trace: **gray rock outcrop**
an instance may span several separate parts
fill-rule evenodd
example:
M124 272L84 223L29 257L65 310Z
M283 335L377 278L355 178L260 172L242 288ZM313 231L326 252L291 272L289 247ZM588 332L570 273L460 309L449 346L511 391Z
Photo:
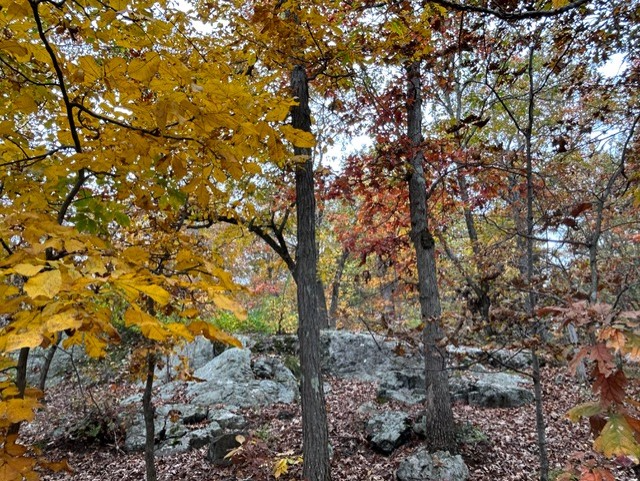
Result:
M401 462L397 471L396 476L398 481L464 481L469 477L469 472L460 455L452 456L447 452L437 452L430 455L425 449L421 449Z
M450 389L453 400L480 407L495 408L506 408L523 406L533 401L533 394L530 388L530 381L520 375L489 371L478 365L475 371L465 371L458 375L450 377ZM394 400L410 405L423 403L425 399L424 376L423 371L392 371L382 374L378 392L378 397L385 400Z
M518 375L499 372L476 371L467 373L463 376L450 378L450 387L453 400L460 401L470 405L491 408L506 408L519 407L531 403L535 397L528 386L532 383L528 380Z
M410 418L406 413L398 411L387 411L373 415L367 422L365 429L367 437L373 449L387 455L391 453L397 448L408 441L412 432Z
M227 406L245 407L262 406L277 403L293 403L298 397L298 389L297 380L278 358L263 358L255 361L252 369L250 350L233 348L227 350L195 371L194 376L204 382L190 382L186 383L179 381L168 383L161 387L159 391L159 396L164 399L169 399L172 394L184 387L187 396L193 404L210 406L220 404Z
M252 363L249 350L233 348L225 351L196 370L193 375L202 382L171 381L159 387L157 398L167 404L157 406L155 419L156 447L158 455L173 454L204 446L227 431L242 429L245 425L244 419L233 411L235 407L245 407L264 406L276 403L293 403L298 397L297 380L278 358L260 357ZM133 416L126 431L125 448L129 451L138 451L144 448L145 432L143 416L139 411L141 398L139 394L122 401L130 411L138 410ZM190 400L188 404L171 402L178 394ZM225 409L214 409L218 405L223 405Z
M156 451L158 455L174 454L205 446L214 438L229 429L240 429L246 425L244 418L236 413L223 409L210 410L203 406L187 404L169 404L157 406L154 421ZM144 449L146 438L144 420L142 413L136 413L126 431L125 440L125 450L132 452L140 451ZM194 429L194 425L202 426Z

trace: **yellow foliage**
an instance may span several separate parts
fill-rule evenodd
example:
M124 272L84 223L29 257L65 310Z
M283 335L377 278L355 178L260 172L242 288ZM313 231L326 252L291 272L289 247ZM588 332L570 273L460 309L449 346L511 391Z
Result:
M25 292L33 299L34 299L40 296L46 297L51 299L59 292L62 286L62 277L59 270L49 270L51 271L46 271L34 276L28 280L24 287Z

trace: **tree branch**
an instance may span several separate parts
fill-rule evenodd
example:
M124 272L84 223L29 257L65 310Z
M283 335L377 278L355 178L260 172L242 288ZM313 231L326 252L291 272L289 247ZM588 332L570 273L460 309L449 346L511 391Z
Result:
M559 8L548 10L539 10L529 11L509 12L499 9L494 9L473 5L465 5L449 0L426 0L426 3L432 3L459 12L470 12L490 15L504 20L511 21L530 19L539 19L557 16L578 8L589 3L589 0L577 0Z

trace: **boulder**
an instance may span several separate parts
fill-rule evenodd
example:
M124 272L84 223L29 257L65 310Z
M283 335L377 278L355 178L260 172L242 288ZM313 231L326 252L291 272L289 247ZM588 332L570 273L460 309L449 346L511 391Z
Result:
M524 370L531 367L532 360L530 352L522 351L516 351L507 349L487 350L472 347L462 346L449 346L447 350L456 364L468 364L471 362L478 363L500 369Z
M533 394L527 386L531 382L519 375L496 372L479 371L467 373L463 376L450 378L450 387L453 400L461 401L470 405L491 408L501 408L518 407L531 403L534 398Z
M174 382L166 384L160 388L158 395L165 400L170 400L176 392L184 388L192 404L209 406L219 404L227 406L246 407L262 406L277 403L293 403L298 397L298 384L294 375L284 365L279 359L271 357L258 358L252 365L249 350L233 348L227 350L195 371L194 376L204 382Z
M408 370L403 372L399 371L390 371L382 375L379 386L377 395L380 400L395 400L408 405L422 404L425 401L426 393L424 386L424 372L415 370Z
M372 416L367 422L365 429L368 439L374 450L387 455L391 453L397 448L409 440L411 433L410 419L407 413L396 411L386 411Z
M232 460L226 457L232 450L240 447L246 438L247 434L240 432L231 432L216 437L211 442L206 457L207 460L215 465L220 465L224 466L232 464Z
M520 375L489 371L481 366L476 366L476 371L466 371L460 375L450 377L449 381L451 394L453 400L480 407L497 408L519 407L530 403L533 399L529 380ZM378 390L378 398L386 400L395 400L410 405L421 404L425 401L424 376L423 371L404 371L406 372L390 371L382 376Z
M358 379L365 381L377 381L386 372L394 370L404 371L421 363L415 356L398 356L395 351L399 343L395 341L389 341L381 336L364 333L353 333L344 331L326 330L321 333L321 350L323 371L337 377Z
M209 410L207 407L189 404L168 404L157 407L154 420L156 454L161 455L176 454L207 445L212 439L223 434L224 430L234 430L241 429L247 424L242 416L224 409ZM125 450L132 452L140 451L144 449L146 437L144 419L142 413L136 413L126 430L125 439ZM192 425L204 425L205 426L193 428Z
M452 456L447 452L438 452L430 454L423 448L401 462L396 473L396 477L398 481L464 481L469 477L469 472L460 455Z

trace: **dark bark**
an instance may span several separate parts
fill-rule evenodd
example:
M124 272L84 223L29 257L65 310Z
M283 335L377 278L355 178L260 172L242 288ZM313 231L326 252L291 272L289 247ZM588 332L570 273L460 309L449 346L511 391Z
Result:
M16 367L16 386L18 390L17 398L24 398L27 382L27 373L28 361L30 349L27 347L20 349L18 360ZM8 427L8 434L18 434L21 424L22 423L14 423Z
M146 440L145 441L145 449L146 481L157 481L157 476L155 462L155 427L154 423L155 411L152 401L152 396L154 376L156 363L156 358L153 352L147 353L147 371L145 388L142 401Z
M412 148L408 170L411 228L411 237L416 253L416 257L421 318L425 325L423 336L425 361L427 438L427 446L431 451L444 450L455 451L455 445L453 416L448 384L447 357L445 348L439 344L444 335L441 326L441 308L437 280L435 257L435 243L428 226L427 193L423 164L422 141L422 104L420 62L414 62L408 67L407 76L408 83L407 98L407 107L408 121L407 132Z
M349 256L349 250L344 249L339 257L334 277L331 288L331 302L328 315L330 326L331 328L335 328L337 323L336 317L337 313L339 298L341 282L346 262Z
M528 119L525 131L524 129L526 162L526 176L527 188L526 211L526 284L528 291L526 302L526 308L527 314L530 319L534 318L537 299L533 286L534 258L534 239L533 235L534 225L534 215L533 208L534 194L532 140L534 122L535 102L536 89L534 83L534 60L535 46L531 46L529 54L528 66L529 88ZM536 410L536 425L540 465L539 480L544 481L549 481L549 460L547 451L546 426L544 415L539 363L536 350L532 349L534 387ZM540 337L544 337L543 329L538 329Z
M320 329L328 329L330 326L329 314L328 314L326 298L324 289L324 285L321 279L318 277L316 280L316 286L315 291L317 298L318 322Z
M547 454L547 443L545 430L546 426L544 415L541 379L541 375L539 359L537 352L532 349L532 373L534 388L534 396L536 408L536 416L537 438L538 445L540 452L540 480L548 480L549 462Z
M56 341L49 349L45 358L45 361L41 369L39 380L38 387L40 391L44 392L46 386L46 382L52 361L54 357L60 343L62 339L62 333L58 333Z
M331 479L327 420L320 361L320 332L318 315L317 274L317 256L315 228L315 203L313 169L310 149L294 147L295 154L308 156L307 160L297 166L295 176L296 182L297 234L298 245L297 249L296 270L299 325L298 333L300 348L302 419L303 437L303 479L311 481L327 481ZM292 126L310 133L311 125L307 79L304 67L296 66L293 70L291 80L292 94L300 104L291 108Z

